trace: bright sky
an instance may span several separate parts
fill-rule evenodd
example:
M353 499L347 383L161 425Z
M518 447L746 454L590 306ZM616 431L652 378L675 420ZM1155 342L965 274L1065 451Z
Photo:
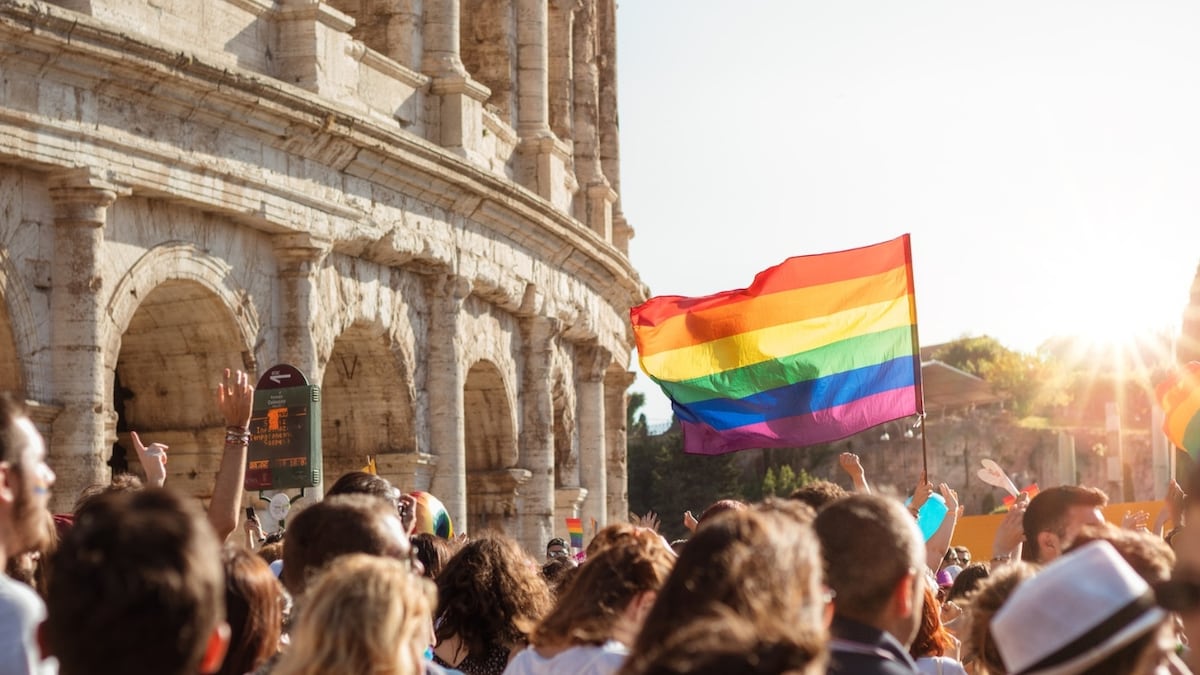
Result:
M755 273L792 255L841 250L912 233L920 333L925 345L969 334L991 334L1010 347L1030 352L1051 335L1119 333L1178 325L1200 255L1200 4L1190 1L1021 0L1001 3L768 0L624 0L617 13L623 210L636 232L630 256L653 294L702 295L749 285ZM669 403L643 374L633 388L647 393L650 422L669 420Z

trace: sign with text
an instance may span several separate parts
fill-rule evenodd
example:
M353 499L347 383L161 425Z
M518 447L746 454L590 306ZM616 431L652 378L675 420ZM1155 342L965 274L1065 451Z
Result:
M268 369L258 382L254 395L252 414L249 428L250 436L245 486L246 490L272 490L315 487L320 481L322 463L321 442L320 387L310 384L301 372L293 366L282 364Z

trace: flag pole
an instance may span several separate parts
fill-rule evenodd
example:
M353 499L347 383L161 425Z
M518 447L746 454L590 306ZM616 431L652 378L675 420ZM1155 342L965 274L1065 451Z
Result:
M910 235L905 233L904 238L905 257L907 262L908 286L911 292L910 307L912 326L912 338L914 353L914 381L917 391L917 407L918 423L921 429L923 475L928 481L928 455L925 423L925 416L921 367L920 343L918 329L915 286Z

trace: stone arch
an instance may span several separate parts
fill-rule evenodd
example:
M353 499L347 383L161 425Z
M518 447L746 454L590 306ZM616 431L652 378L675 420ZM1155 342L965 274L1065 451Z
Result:
M42 401L48 400L48 393L43 389L50 380L49 373L40 378L34 374L35 367L31 360L34 352L33 345L37 342L34 316L27 291L6 250L0 248L0 295L4 299L0 304L0 390L13 392L22 397Z
M137 468L128 436L130 430L138 431L144 442L157 441L169 445L168 481L176 487L200 497L209 496L222 451L224 422L215 404L214 387L223 368L255 369L254 345L259 326L257 313L245 292L229 279L230 266L186 244L168 244L148 251L118 283L108 307L110 322L104 337L106 369L110 379L108 408L116 426L111 465L115 472Z
M460 53L462 62L472 77L489 88L492 93L486 104L493 109L501 120L515 128L516 36L516 20L512 0L462 0L460 11Z
M529 474L513 468L517 461L515 407L502 371L491 361L479 360L470 367L464 381L464 433L467 479L467 532L485 529L510 530L515 523L517 488Z
M324 473L327 483L331 483L344 473L360 469L366 462L367 456L375 456L380 474L406 490L412 485L412 476L399 475L391 458L398 454L413 454L417 452L416 429L414 411L415 386L411 367L400 351L391 345L385 327L377 323L356 322L337 337L326 362L322 384L322 437Z

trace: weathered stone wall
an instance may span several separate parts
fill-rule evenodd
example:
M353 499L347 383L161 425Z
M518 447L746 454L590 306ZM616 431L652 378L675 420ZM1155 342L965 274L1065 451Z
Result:
M0 0L0 386L22 392L47 437L58 478L54 508L65 511L83 486L108 480L111 464L120 466L129 431L170 444L169 481L207 497L220 455L221 423L212 391L222 367L260 371L277 362L293 363L324 389L325 475L331 479L377 455L380 471L406 488L431 489L446 503L459 530L497 526L538 550L565 514L597 519L624 513L624 395L630 354L627 311L646 294L627 258L627 231L606 171L615 172L616 139L604 123L604 61L615 43L594 6L596 1L556 3L553 28L546 0L495 3L497 17L480 16L483 5L456 0L176 1L154 5L109 0ZM550 130L550 91L576 91L571 105L600 120L560 137ZM506 54L508 67L484 72L496 91L481 85L459 53L470 38L496 40L471 49ZM586 180L580 180L572 147L588 148ZM601 80L582 89L562 80L587 71ZM552 86L548 49L568 50L560 55ZM566 69L561 58L586 59Z

